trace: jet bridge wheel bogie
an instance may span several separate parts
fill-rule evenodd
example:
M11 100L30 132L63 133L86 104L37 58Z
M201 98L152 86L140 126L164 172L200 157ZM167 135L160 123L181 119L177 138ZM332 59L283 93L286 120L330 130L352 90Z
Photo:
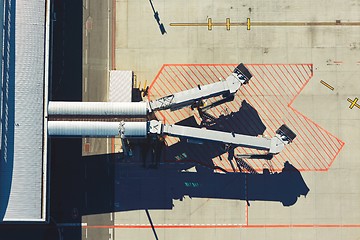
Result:
M234 69L234 73L238 72L238 71L242 74L247 78L247 80L244 84L248 83L248 81L252 78L252 74L250 72L245 66L243 63L241 63Z
M296 134L285 124L284 124L275 132L281 135L284 135L292 141L296 138Z

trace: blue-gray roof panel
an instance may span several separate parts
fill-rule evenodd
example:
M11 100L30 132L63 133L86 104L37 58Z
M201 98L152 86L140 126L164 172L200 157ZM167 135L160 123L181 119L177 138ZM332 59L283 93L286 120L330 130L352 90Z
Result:
M22 0L15 1L11 0L12 10L11 14L15 14L15 20L10 23L15 25L11 35L14 39L14 51L10 52L10 58L14 60L13 65L14 73L10 74L10 81L14 82L13 86L14 95L13 108L9 107L9 111L14 111L14 118L9 123L9 129L14 129L14 134L6 137L14 137L6 147L3 143L2 148L8 147L7 151L13 151L13 154L8 154L7 166L3 157L0 171L8 178L0 178L1 181L9 180L9 189L1 189L0 205L3 210L3 221L45 221L45 215L44 213L46 201L44 193L46 189L46 159L43 147L45 141L44 128L44 101L46 101L46 93L44 96L44 83L49 80L45 78L45 25L46 4L45 0L36 0L34 1ZM8 164L12 160L12 167Z

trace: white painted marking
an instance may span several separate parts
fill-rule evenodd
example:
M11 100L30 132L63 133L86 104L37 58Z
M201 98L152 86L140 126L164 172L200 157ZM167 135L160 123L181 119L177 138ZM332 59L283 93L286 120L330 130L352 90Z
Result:
M85 236L87 240L88 237L88 229L86 227L85 232Z
M109 153L109 138L107 138L107 145L106 143L107 147L107 153Z
M85 3L85 9L88 9L89 5L89 0L86 0Z
M109 228L109 236L110 234L109 240L112 240L113 238L113 229L111 228Z
M88 81L87 77L84 77L84 88L85 94L87 91L87 85Z
M113 221L113 213L110 213L110 220Z
M88 50L86 47L85 51L85 55L84 58L85 64L88 64Z

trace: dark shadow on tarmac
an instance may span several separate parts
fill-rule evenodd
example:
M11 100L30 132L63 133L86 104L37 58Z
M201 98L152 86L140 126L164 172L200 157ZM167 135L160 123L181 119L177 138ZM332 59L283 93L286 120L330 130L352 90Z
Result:
M117 171L115 197L115 211L124 211L144 209L173 209L173 200L178 199L182 200L186 196L193 198L205 198L228 199L251 201L275 201L280 202L285 206L289 206L294 205L300 195L306 196L309 190L299 171L290 164L286 162L281 173L270 173L266 171L262 174L234 173L228 173L224 174L204 172L204 173L181 171L181 164L169 164L161 164L158 169L147 169L134 165L118 164Z
M69 168L64 167L65 163L61 163L57 166L60 175L55 176L57 183L53 183L53 209L58 209L58 212L51 211L58 217L58 222L73 222L85 215L134 210L173 209L173 200L182 199L186 196L193 198L205 198L228 199L251 201L275 201L287 206L293 205L301 195L306 196L309 190L299 171L289 163L285 163L281 173L271 173L266 169L260 174L234 172L222 173L214 173L212 169L207 169L203 171L191 172L187 170L195 166L197 170L205 167L195 163L184 162L180 163L161 163L155 168L146 168L139 162L133 162L119 154L107 154L103 155L90 156L73 159L73 164L67 164ZM79 216L73 217L72 208L78 209Z
M252 201L277 201L286 206L294 205L300 195L306 196L309 190L299 171L290 164L286 163L281 173L270 173L266 171L262 174L234 173L221 174L199 164L187 162L175 163L159 163L156 168L145 166L140 162L135 162L129 158L125 158L120 154L109 154L93 156L81 157L81 139L52 139L52 148L51 205L51 225L44 225L41 230L44 234L51 234L56 237L56 230L55 223L70 223L75 225L71 227L58 227L63 239L82 239L81 221L83 216L121 211L162 209L171 210L173 206L174 200L180 200L187 196L194 198L209 198L243 200L251 204ZM201 171L191 173L187 170L194 167ZM24 229L30 233L34 231L29 228Z
M263 123L256 109L251 106L246 100L243 100L240 107L238 111L231 113L227 115L222 115L218 118L215 119L211 125L206 128L208 129L221 131L228 132L232 132L246 135L255 136L262 135L266 129L266 127Z
M156 11L152 2L152 0L149 0L151 6L154 14L154 17L159 27L161 33L163 36L166 32L167 33L165 28L163 24L164 23L161 23L160 17L158 11Z
M195 162L208 168L199 168L198 171L211 171L215 167L213 163L212 159L225 153L227 153L227 159L220 159L223 161L231 161L234 157L234 147L228 146L222 143L212 142L203 142L200 144L189 144L186 139L180 139L180 141L164 149L163 158L165 161L176 162L182 161L183 162L188 161ZM218 118L214 118L206 123L202 122L201 125L206 125L207 129L225 132L230 132L252 136L262 135L266 129L256 110L244 100L242 104L237 112L233 112L227 115L222 115ZM189 117L175 124L178 125L194 127L200 128L200 125L196 121L194 117Z
M214 173L215 168L211 159L224 153L229 150L224 148L224 144L215 143L191 144L184 139L171 146L165 146L163 142L149 139L144 144L132 144L133 157L125 157L120 154L102 155L80 158L86 169L86 177L82 180L85 185L81 188L87 191L87 201L81 214L93 214L116 211L160 209L173 209L173 200L182 199L186 196L200 198L209 198L245 200L249 203L253 201L275 201L280 202L285 206L290 206L296 203L298 197L302 195L306 196L309 190L299 171L288 162L284 163L284 167L280 173L271 173L266 169L260 174L237 172ZM216 118L208 128L218 130L256 136L264 133L265 127L255 109L244 100L238 112ZM176 124L186 126L199 127L194 118L190 117ZM196 172L188 172L190 168L196 169ZM201 159L201 161L194 161L194 159Z
M74 163L60 163L56 166L58 174L53 176L54 178L52 193L52 214L57 217L57 222L80 222L81 216L85 215L134 210L173 209L173 200L182 199L186 196L194 198L205 198L228 199L251 201L275 201L280 202L285 206L292 206L302 194L306 196L309 190L300 173L297 169L287 162L280 173L270 173L266 168L262 174L238 173L215 173L208 169L203 171L193 172L186 171L193 167L197 169L206 168L195 163L160 163L157 168L144 168L141 163L134 163L118 154L101 155L73 158ZM72 212L75 207L80 215L74 216ZM68 146L74 145L69 142Z

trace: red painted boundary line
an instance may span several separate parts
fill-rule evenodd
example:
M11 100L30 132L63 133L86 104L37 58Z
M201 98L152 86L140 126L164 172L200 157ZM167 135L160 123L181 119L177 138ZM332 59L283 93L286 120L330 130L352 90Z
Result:
M360 224L251 224L247 225L237 224L218 225L214 224L204 225L199 224L199 225L169 225L152 225L142 225L106 225L82 226L83 229L146 229L154 227L160 229L211 229L218 228L216 229L239 228L360 228Z
M344 142L329 132L313 121L295 109L291 106L289 106L292 110L303 117L308 121L312 123L317 127L322 130L329 135L333 137L340 143L340 147L338 151L335 153L334 157L333 157L328 165L328 167L324 170L327 171L328 171L330 167L334 161L337 156L338 155L345 144L345 142Z
M173 64L163 64L163 66L167 66L171 67L172 66L185 66L189 67L194 66L206 66L211 67L209 66L214 66L216 67L221 65L222 66L229 66L233 67L238 65L239 64L223 63L208 64L196 63L187 64L179 63L175 63ZM282 64L278 63L264 64L247 64L243 63L246 65L261 66L267 66L276 65L283 66L294 65L298 65L296 64ZM313 64L311 63L303 63L299 65L309 65L313 66ZM311 67L311 77L313 76L313 72Z
M249 224L249 214L248 205L246 201L245 208L245 216L246 226L250 225ZM246 193L245 192L246 195L246 199L247 197L247 190ZM246 187L247 189L247 186Z
M288 105L288 107L290 107L294 101L302 91L309 82L310 80L313 76L313 72L311 70L311 74L308 80L306 80L306 81L303 85L298 91L297 93L293 98ZM311 64L310 63L311 67L311 69L313 65Z
M112 20L111 18L112 24L112 34L111 39L112 43L111 56L111 69L114 70L116 65L115 60L116 40L115 42L116 32L116 0L112 0ZM111 153L114 153L115 151L115 138L111 138Z
M115 139L113 136L111 139L111 153L114 153L115 151Z
M111 66L114 71L116 65L115 62L115 52L116 48L115 44L116 44L115 38L116 34L116 0L113 0L112 3L112 51L111 56L112 62L112 66Z
M149 87L148 93L149 91L148 97L149 102L150 100L150 95L151 95L150 93L153 86L158 79L160 74L163 70L166 64L163 64L161 68L158 72L156 76Z

